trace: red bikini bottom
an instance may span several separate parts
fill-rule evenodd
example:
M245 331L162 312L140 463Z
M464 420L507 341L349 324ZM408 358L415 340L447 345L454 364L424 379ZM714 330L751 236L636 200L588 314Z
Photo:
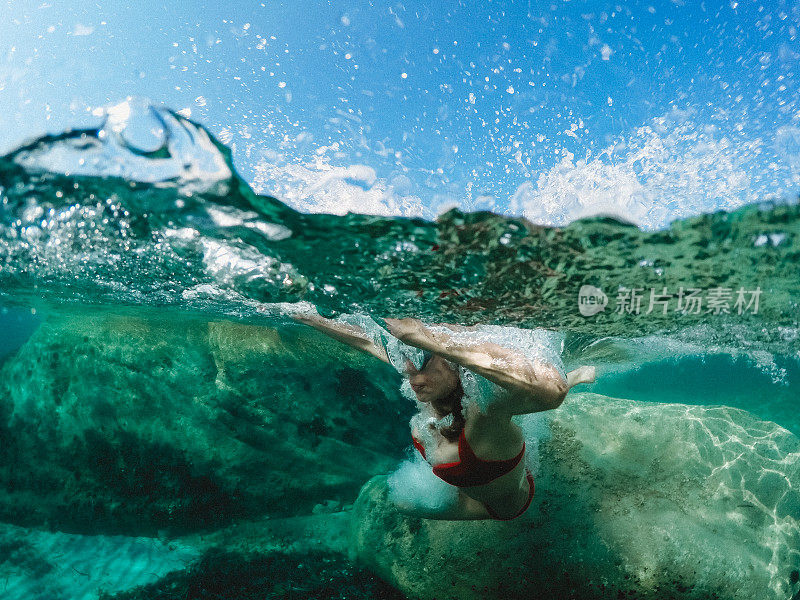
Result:
M527 501L525 504L517 513L510 517L499 517L488 505L484 504L487 511L492 518L496 520L506 521L514 519L522 515L528 508L534 495L535 490L534 479L532 474L529 469L526 468L526 473L529 484L529 493Z

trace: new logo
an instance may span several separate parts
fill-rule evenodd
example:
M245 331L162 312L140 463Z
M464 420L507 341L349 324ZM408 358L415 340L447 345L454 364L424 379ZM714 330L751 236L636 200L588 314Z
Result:
M594 315L604 310L608 303L608 298L602 290L592 285L582 285L579 291L578 298L578 306L580 314L586 317Z

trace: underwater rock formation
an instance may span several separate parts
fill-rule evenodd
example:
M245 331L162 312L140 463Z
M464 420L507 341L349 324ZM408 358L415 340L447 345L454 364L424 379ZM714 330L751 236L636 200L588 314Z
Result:
M352 510L350 556L412 598L619 598L789 598L800 591L800 440L788 431L739 409L636 402L587 393L572 393L561 408L546 414L551 437L540 440L536 494L531 509L517 521L444 522L405 517L388 504L385 478L411 444L406 425L414 407L399 395L397 374L389 367L300 326L262 327L140 311L124 316L96 313L51 315L33 337L0 367L0 521L26 527L44 527L68 533L171 537L190 533L205 538L241 520L331 514L346 523L350 503L367 480ZM12 541L6 551L30 569L32 551ZM520 423L530 435L529 418L520 417ZM196 541L187 545L203 551L207 545Z
M800 440L785 429L738 409L635 402L578 392L550 415L551 436L540 445L541 468L536 478L536 495L528 512L516 521L437 521L403 516L388 503L386 478L378 475L365 485L354 507L351 555L410 596L426 599L467 598L652 598L787 599L797 591L800 562Z
M397 422L407 422L413 407L399 397L397 375L382 363L361 355L302 326L275 329L223 322L205 322L163 314L154 319L151 311L147 317L75 314L51 317L0 370L0 520L22 526L49 526L66 532L144 535L179 534L223 526L235 518L280 517L311 513L315 509L336 510L353 501L365 479L391 469L407 441Z

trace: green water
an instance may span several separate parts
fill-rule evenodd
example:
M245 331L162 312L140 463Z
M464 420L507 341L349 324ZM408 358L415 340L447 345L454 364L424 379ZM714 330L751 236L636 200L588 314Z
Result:
M798 344L800 205L774 203L677 221L664 231L648 232L610 218L584 219L559 229L492 214L450 211L433 222L412 219L298 214L274 198L256 195L234 171L227 148L183 116L160 112L173 133L159 150L142 154L105 128L45 137L0 158L0 303L16 312L5 316L0 375L0 588L10 598L263 598L492 597L514 595L576 597L790 597L797 593L800 562L800 352ZM442 322L553 328L562 334L565 366L596 365L597 383L574 389L563 406L538 420L520 418L529 448L541 461L533 509L524 524L448 523L402 518L387 505L383 477L411 456L408 421L416 408L399 394L400 377L390 368L290 320L285 313L302 302L329 316L352 312ZM724 310L678 311L679 289L730 290ZM607 295L607 309L586 317L579 312L579 289L592 284ZM461 552L506 557L474 563L476 587L460 579ZM760 290L758 309L736 310L736 291ZM642 311L623 310L624 287L643 291ZM650 289L671 294L666 309L648 310ZM493 574L506 567L515 575L498 582ZM34 307L37 321L20 321Z

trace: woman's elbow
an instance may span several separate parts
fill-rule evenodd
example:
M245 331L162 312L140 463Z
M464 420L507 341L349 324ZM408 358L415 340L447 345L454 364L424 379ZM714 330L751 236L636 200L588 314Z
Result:
M564 378L559 375L556 377L551 378L547 381L541 383L529 392L531 397L535 398L538 404L542 406L542 410L551 410L559 407L563 402L569 389L567 382Z
M563 378L553 383L550 393L550 401L551 409L558 408L563 402L569 389L566 381Z

